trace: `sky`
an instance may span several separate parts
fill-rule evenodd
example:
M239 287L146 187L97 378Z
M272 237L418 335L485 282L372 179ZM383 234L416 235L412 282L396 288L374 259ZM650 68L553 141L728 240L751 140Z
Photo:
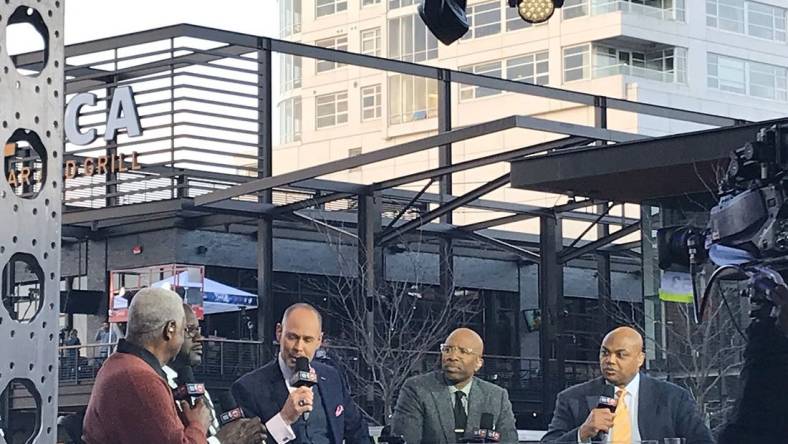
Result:
M198 0L65 0L65 21L64 36L66 44L70 44L181 23L186 23L257 35L273 37L277 37L277 0L224 0L220 1Z

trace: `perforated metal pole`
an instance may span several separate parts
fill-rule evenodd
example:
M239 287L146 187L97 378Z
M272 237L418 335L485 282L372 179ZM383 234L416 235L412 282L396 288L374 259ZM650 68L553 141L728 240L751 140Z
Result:
M64 2L60 0L40 0L36 1L6 0L0 4L0 23L3 28L0 43L0 137L3 143L3 177L0 181L0 263L2 267L2 300L0 311L0 381L11 421L4 417L2 423L7 435L23 421L13 424L15 409L36 406L35 424L24 424L34 438L29 441L38 444L56 442L56 423L58 396L58 315L59 311L61 214L63 185L63 156L64 74L63 16ZM29 24L41 35L45 50L38 55L40 62L29 66L34 70L16 70L16 58L9 55L10 35L6 32L9 27ZM19 396L25 392L20 388L26 388L33 396Z

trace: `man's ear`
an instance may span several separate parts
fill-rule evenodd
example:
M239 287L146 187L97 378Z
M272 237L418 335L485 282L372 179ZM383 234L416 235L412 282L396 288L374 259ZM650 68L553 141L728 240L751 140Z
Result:
M168 321L165 326L163 331L163 335L164 339L168 341L175 337L175 330L177 326L175 321Z
M282 327L281 323L277 323L275 329L275 333L277 342L281 344Z
M477 360L475 371L476 372L478 372L482 367L484 363L484 359L481 357L480 356Z

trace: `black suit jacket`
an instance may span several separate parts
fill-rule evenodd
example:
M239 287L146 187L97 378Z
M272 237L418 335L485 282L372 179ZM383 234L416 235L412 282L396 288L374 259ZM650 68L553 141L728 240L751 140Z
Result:
M638 424L641 440L657 440L661 441L665 438L684 437L687 444L715 444L711 433L696 410L696 405L689 392L674 384L653 378L641 373L640 377L638 407ZM555 410L546 435L542 438L542 442L577 442L578 430L593 408L597 406L600 397L604 392L605 381L601 377L569 388L558 394Z
M318 376L318 388L327 417L331 436L329 437L334 444L346 443L350 444L361 443L366 444L370 442L368 426L360 411L351 398L349 389L337 371L332 367L313 361L311 364ZM279 413L289 395L286 384L277 360L273 360L262 367L246 374L233 383L231 391L236 400L248 415L257 416L265 423Z

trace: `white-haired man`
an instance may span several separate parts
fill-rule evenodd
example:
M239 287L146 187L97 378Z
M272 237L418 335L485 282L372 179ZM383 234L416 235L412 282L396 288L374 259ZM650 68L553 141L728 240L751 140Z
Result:
M85 414L83 440L88 444L124 444L129 443L186 444L207 443L206 434L212 415L200 399L192 406L185 402L181 404L182 413L180 419L162 366L173 360L179 352L184 341L185 322L181 299L175 292L163 289L143 289L136 294L130 305L126 339L120 341L116 352L106 360L98 373Z

